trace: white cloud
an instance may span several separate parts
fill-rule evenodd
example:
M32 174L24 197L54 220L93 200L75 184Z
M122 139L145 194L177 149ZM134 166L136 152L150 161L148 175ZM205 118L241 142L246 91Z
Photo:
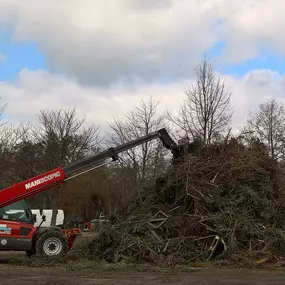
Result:
M285 0L206 0L200 1L178 0L122 0L118 1L108 0L101 1L85 0L84 5L78 0L45 1L30 0L28 6L23 0L0 0L0 27L12 25L14 32L14 40L21 40L34 41L45 54L53 70L57 70L76 78L82 83L104 86L110 86L118 80L129 82L136 77L152 83L158 79L180 80L191 76L195 65L201 55L219 41L225 41L227 45L223 59L225 64L229 62L237 63L259 55L261 48L269 48L276 52L284 54L285 50L285 43L282 37L285 28L285 19L283 15L285 8Z
M281 0L248 0L242 1L234 0L230 1L220 0L213 0L216 4L217 14L219 14L223 23L220 31L227 44L227 47L224 55L227 62L235 63L239 63L251 58L264 56L264 51L269 50L272 54L277 53L284 56L285 52L285 44L281 36L285 30L285 19L283 13L285 6L285 1Z
M175 111L180 105L185 98L184 91L189 82L181 81L175 84L155 84L149 85L141 84L134 88L128 89L121 86L113 87L109 89L104 89L82 86L73 81L57 75L53 75L45 71L39 71L31 72L27 70L22 70L17 81L13 84L9 84L4 82L0 83L0 93L2 97L2 101L8 103L6 111L6 115L14 121L29 121L36 122L38 113L42 109L71 108L76 107L78 116L82 117L86 117L86 123L96 123L102 126L102 131L106 131L108 122L112 121L113 117L122 117L143 99L147 99L151 95L153 99L161 101L160 108L162 112L166 107L171 111ZM226 81L233 91L232 102L235 109L235 114L233 120L234 127L241 125L246 118L249 110L256 108L259 103L270 96L274 96L279 100L284 102L285 76L268 70L257 70L249 73L239 79L226 75Z
M216 18L207 1L169 0L148 1L144 0L122 0L118 1L108 0L101 1L85 0L83 6L82 1L74 0L55 1L57 0L42 1L30 0L28 5L22 1L0 0L0 20L2 17L3 24L11 23L14 29L14 40L20 40L35 41L47 57L52 69L58 70L76 78L82 83L104 86L109 86L120 80L127 82L139 77L149 83L161 78L173 80L191 76L200 56L216 42L215 24Z
M25 69L19 74L18 80L13 84L9 84L3 81L0 85L0 92L3 103L8 103L6 111L6 115L15 122L28 120L32 122L36 122L40 109L48 109L71 108L76 107L78 116L85 117L87 123L96 123L102 126L106 131L107 123L112 121L113 117L121 117L139 103L141 99L151 96L156 100L161 100L160 111L164 110L165 106L175 107L179 105L180 99L183 99L183 83L167 85L141 85L131 88L125 88L122 86L118 86L107 89L102 89L94 87L88 87L82 86L73 81L57 75L53 75L45 71L38 71L32 72Z
M268 69L264 69L262 70L253 70L246 74L242 78L238 79L230 76L226 76L228 84L232 87L233 92L232 103L235 107L235 114L233 120L233 125L236 127L240 127L246 121L247 117L249 111L257 109L259 104L270 98L274 97L281 103L285 104L285 99L284 95L285 87L285 75Z

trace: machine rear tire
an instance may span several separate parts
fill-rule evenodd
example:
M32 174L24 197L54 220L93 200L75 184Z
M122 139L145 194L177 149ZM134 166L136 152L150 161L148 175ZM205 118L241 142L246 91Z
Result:
M36 251L38 255L43 256L60 256L65 255L68 251L68 241L66 237L60 232L55 230L49 230L40 235L36 242Z

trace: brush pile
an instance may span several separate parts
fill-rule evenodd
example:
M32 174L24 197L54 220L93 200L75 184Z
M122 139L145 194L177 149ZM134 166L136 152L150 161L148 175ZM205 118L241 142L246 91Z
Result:
M134 202L129 208L127 212L122 213L95 238L89 245L89 251L94 257L112 262L118 262L122 260L129 262L149 262L162 265L178 264L219 259L239 260L243 258L252 258L277 257L285 253L285 231L283 227L285 215L284 199L282 190L283 178L280 167L275 164L257 142L246 145L234 139L225 143L208 146L200 147L189 153L180 164L171 171L166 178L159 179L156 184L156 191L146 190L144 198Z

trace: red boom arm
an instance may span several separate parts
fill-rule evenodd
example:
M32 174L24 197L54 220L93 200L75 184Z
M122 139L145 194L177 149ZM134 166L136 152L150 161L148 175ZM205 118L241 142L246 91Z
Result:
M176 144L169 135L167 131L163 128L155 132L122 144L116 147L107 149L107 150L71 164L64 167L59 167L45 173L16 184L0 191L0 208L16 202L51 188L66 181L67 175L75 171L82 170L108 158L112 158L114 161L118 159L118 154L139 145L158 138L162 141L164 147L170 149L174 157L178 156L179 152ZM81 172L82 175L85 172Z
M62 168L57 168L37 176L16 184L0 191L0 208L19 201L33 195L48 189L61 183L68 177Z

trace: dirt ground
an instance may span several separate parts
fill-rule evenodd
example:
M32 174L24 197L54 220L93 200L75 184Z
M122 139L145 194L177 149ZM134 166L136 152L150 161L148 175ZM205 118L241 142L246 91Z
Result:
M99 285L128 284L149 284L158 285L163 284L184 285L188 284L195 285L231 285L248 284L253 285L257 284L261 285L268 284L272 285L285 284L285 269L271 270L249 270L229 269L197 268L194 272L182 273L138 272L124 270L122 271L105 271L92 267L92 263L87 269L78 269L76 260L71 262L71 267L62 266L60 267L45 267L45 264L35 267L23 264L21 265L13 263L13 258L26 258L25 253L9 252L0 252L0 285L51 285L55 284L66 285L74 285L82 284L86 285L93 284Z
M273 285L285 283L285 272L250 271L240 270L219 270L188 273L171 274L161 273L124 273L112 272L108 273L92 272L92 270L85 270L77 272L67 272L63 270L52 268L35 268L14 266L4 265L0 265L0 285L23 285L38 284L40 285L47 284L51 285L56 284L66 285L89 284L103 284L107 285L116 284L152 284L156 285L163 284L184 285L189 284L193 285L236 284L252 284L269 284Z

